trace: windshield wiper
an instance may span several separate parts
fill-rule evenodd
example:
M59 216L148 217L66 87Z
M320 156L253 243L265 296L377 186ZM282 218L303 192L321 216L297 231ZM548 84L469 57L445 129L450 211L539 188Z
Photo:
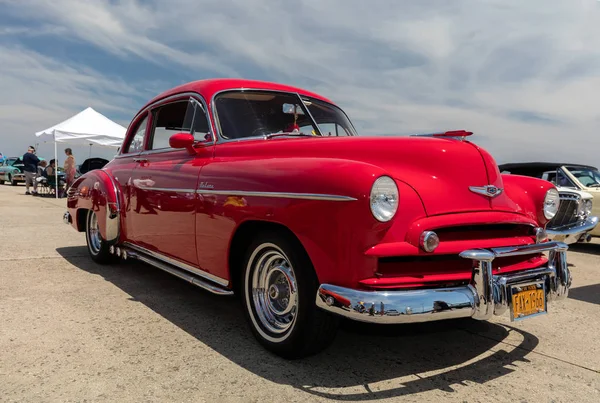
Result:
M589 187L593 188L600 187L600 184L593 184L589 185Z
M275 137L291 136L298 137L316 137L311 134L304 133L300 132L275 132L277 133L264 134L265 139L269 139Z

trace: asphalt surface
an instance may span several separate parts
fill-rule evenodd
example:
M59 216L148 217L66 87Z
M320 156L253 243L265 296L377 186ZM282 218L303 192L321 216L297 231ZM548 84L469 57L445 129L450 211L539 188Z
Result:
M574 278L570 299L549 305L549 314L513 324L506 315L487 323L468 320L383 328L345 323L332 346L318 356L290 362L269 354L255 342L244 320L238 300L214 296L150 266L132 261L108 267L94 264L87 256L84 235L61 223L66 201L24 195L24 186L0 186L0 402L141 401L214 402L423 401L461 401L599 402L600 394L600 242L576 246L569 251L569 262Z

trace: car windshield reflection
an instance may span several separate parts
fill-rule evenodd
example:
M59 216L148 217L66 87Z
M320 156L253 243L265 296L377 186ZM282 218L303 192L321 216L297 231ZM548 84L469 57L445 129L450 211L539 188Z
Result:
M579 169L575 170L569 170L577 179L581 184L587 187L600 187L600 174L597 170L587 169Z
M338 108L330 104L307 97L300 98L297 94L265 91L231 91L218 95L215 100L215 107L221 135L225 140L260 137L291 136L355 136L356 132L346 115Z

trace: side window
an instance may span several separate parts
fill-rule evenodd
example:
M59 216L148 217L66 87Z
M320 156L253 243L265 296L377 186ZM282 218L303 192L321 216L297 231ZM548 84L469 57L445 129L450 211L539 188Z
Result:
M185 100L164 105L159 107L153 111L153 129L150 136L149 149L155 150L158 149L169 148L169 138L174 134L182 132L190 132L190 123L185 121L189 101Z
M203 106L195 100L191 100L189 105L188 112L186 119L190 119L190 115L192 115L191 119L192 123L191 125L192 129L191 132L194 136L196 140L201 142L208 141L212 142L212 137L210 133L209 124L207 118L206 113Z
M164 149L170 148L169 144L169 140L172 135L180 132L191 133L199 141L205 141L206 134L209 133L208 123L204 109L199 103L193 100L186 100L171 103L158 107L153 113L153 117L154 125L149 144L149 148L153 150Z
M148 118L147 119L147 115L139 124L131 141L124 153L137 153L143 151L143 146L146 130Z

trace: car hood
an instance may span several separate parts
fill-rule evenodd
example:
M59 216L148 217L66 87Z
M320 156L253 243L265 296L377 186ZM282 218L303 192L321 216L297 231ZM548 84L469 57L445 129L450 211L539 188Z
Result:
M422 200L427 215L433 215L472 211L498 210L515 212L515 204L503 193L493 199L474 192L469 187L482 187L492 185L503 188L502 179L496 163L489 154L471 142L450 139L423 137L357 136L340 138L290 139L268 140L270 146L278 151L264 149L265 153L272 156L288 148L290 156L336 158L363 162L379 167L397 180L406 183L416 191Z

